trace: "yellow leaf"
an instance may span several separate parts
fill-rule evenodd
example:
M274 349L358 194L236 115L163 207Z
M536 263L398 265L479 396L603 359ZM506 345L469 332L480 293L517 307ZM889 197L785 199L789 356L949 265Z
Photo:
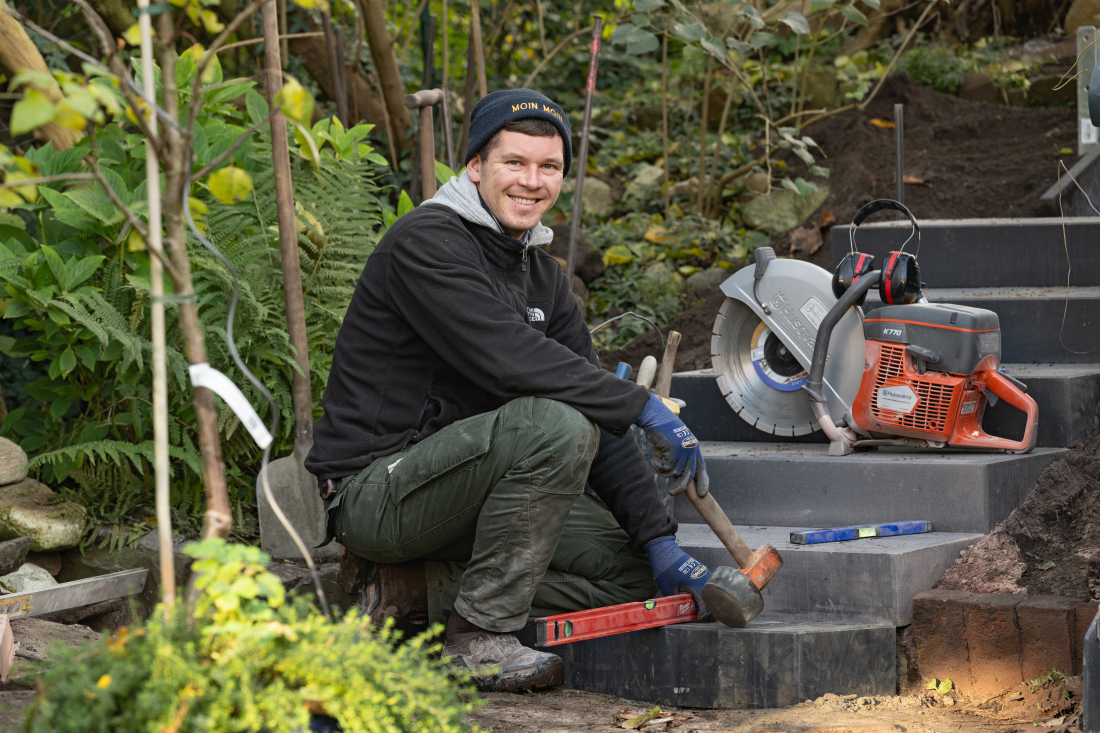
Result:
M144 239L136 229L131 228L130 232L127 238L127 251L131 252L146 251L146 243Z
M322 12L327 12L329 7L327 0L295 0L296 4L306 9L313 10L318 10Z
M199 14L202 23L207 32L213 35L221 32L225 28L224 24L220 22L215 12L211 10L202 10Z
M228 204L235 204L247 199L253 188L253 181L247 172L233 166L229 166L211 174L207 184L210 191L219 201Z
M656 244L662 244L673 240L672 236L667 234L665 229L662 227L652 227L645 233L644 238L645 239Z
M310 125L314 104L313 95L292 77L288 77L281 90L277 93L275 101L283 115L304 125Z
M37 189L35 185L28 185L26 186L18 186L8 190L17 193L30 203L35 203L37 199ZM16 171L5 174L5 183L12 183L30 178L37 177L22 171ZM17 202L22 204L22 201Z
M107 689L111 684L113 680L111 676L107 674L103 674L99 679L96 684L100 689Z
M54 112L54 104L46 95L36 89L29 88L25 91L24 98L14 104L10 119L10 131L12 135L20 135L46 124L52 120Z
M133 23L127 30L123 32L122 37L128 45L135 47L140 46L140 32L139 23Z
M23 199L18 196L12 189L0 189L0 208L8 208L21 205L24 203Z
M610 266L629 263L635 259L634 254L624 245L615 245L607 250L603 256L603 261L606 266Z
M143 99L139 98L135 98L135 101L142 114L142 119L148 121L150 115L151 109ZM126 117L135 124L138 124L138 119L135 113L132 105L127 107L126 112Z
M86 124L85 118L72 107L67 100L63 99L55 106L53 120L64 127L80 132L84 132Z

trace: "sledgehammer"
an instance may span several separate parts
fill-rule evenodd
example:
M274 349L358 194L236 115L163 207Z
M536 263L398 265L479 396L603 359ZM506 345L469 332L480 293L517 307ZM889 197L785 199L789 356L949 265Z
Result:
M763 610L763 602L761 592L782 565L782 559L774 547L765 544L753 552L741 537L717 502L709 492L703 497L698 496L694 480L686 488L686 494L697 511L737 562L739 569L725 566L715 569L702 591L703 602L714 617L731 627L743 628ZM668 398L674 359L682 335L672 330L668 337L660 375L654 392L659 397Z

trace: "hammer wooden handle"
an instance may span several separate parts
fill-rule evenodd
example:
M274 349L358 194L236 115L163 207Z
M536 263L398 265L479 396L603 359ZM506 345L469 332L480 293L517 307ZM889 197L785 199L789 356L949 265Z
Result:
M407 108L412 109L427 107L439 103L443 102L444 93L442 89L438 89L422 90L405 96L405 103Z
M753 552L740 536L718 503L709 492L705 497L699 497L694 479L688 486L686 493L696 510L730 553L742 569L748 567L752 560Z

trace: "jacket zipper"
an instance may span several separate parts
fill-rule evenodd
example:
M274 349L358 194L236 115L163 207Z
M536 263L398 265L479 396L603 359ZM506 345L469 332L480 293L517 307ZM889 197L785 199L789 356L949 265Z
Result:
M529 243L523 245L523 248L521 252L521 271L526 272L527 268L526 265L528 254Z

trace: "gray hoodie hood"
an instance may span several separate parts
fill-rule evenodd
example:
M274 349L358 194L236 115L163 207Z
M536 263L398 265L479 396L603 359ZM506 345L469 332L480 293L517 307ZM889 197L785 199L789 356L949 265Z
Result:
M460 177L453 177L440 188L432 199L425 201L420 205L436 205L449 208L465 220L500 232L500 225L494 217L482 204L477 186L468 176L467 172L463 171ZM530 231L529 246L541 246L551 243L554 231L538 222Z

